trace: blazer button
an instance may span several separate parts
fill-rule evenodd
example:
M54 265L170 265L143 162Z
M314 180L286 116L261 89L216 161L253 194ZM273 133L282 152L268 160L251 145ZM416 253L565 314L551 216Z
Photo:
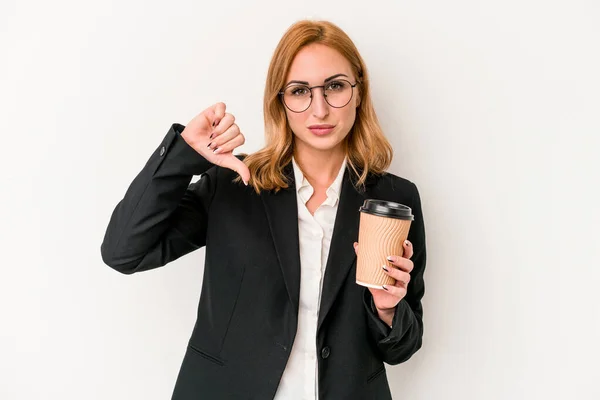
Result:
M327 359L329 357L330 353L330 348L327 346L323 347L323 348L321 352L321 355L323 359Z
M164 146L162 146L160 150L160 156L162 157L165 153L166 150Z

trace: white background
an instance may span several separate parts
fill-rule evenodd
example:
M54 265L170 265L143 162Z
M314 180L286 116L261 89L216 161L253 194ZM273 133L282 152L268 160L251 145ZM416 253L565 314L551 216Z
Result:
M0 306L0 399L166 399L170 396L194 321L203 272L203 249L160 269L131 276L121 275L102 264L99 248L111 211L173 122L187 123L195 114L217 101L225 101L246 135L245 153L257 150L263 145L262 94L269 60L280 37L293 22L306 17L330 19L348 32L365 58L372 77L374 101L381 123L396 152L391 171L416 182L421 191L427 228L429 257L426 278L424 347L406 364L387 368L393 393L396 399L600 399L599 217L600 5L596 0L410 1L226 1L222 2L115 0L1 1L0 6L1 251Z

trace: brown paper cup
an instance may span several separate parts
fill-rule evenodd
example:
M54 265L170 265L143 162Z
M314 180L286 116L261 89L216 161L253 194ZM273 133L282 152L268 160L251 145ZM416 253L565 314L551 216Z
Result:
M383 269L383 265L389 266L390 262L386 259L388 255L403 255L403 242L407 239L411 223L414 218L409 207L396 203L378 200L367 199L360 209L359 241L357 260L356 283L367 287L380 288L384 285L395 285L395 280L387 275Z

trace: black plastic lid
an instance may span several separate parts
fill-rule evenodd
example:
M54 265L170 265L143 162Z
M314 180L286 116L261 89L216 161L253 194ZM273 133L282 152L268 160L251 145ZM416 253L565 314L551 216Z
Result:
M366 199L358 211L379 216L407 220L414 220L411 208L407 206L397 203L382 200Z

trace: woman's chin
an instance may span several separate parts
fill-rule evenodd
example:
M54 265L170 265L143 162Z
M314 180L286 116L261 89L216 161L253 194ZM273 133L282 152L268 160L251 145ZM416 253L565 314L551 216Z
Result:
M301 151L308 150L327 151L331 151L341 147L343 139L338 137L334 135L330 135L320 136L313 135L312 137L298 139L303 144L297 148Z

